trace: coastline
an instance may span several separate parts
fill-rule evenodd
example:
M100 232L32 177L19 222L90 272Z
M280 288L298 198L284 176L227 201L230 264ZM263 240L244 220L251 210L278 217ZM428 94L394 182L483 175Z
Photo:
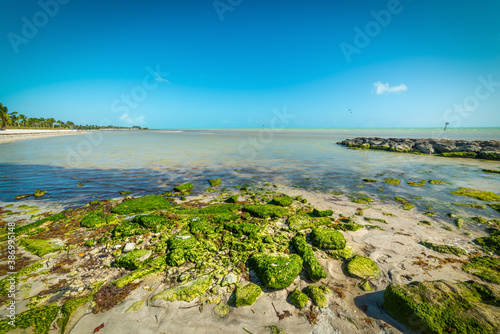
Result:
M59 130L25 129L8 129L0 132L0 144L5 144L30 139L34 139L65 135L74 135L78 134L87 133L87 131L75 130Z

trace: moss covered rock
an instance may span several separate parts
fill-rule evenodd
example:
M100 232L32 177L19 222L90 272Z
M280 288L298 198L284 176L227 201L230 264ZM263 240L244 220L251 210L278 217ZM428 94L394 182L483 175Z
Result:
M303 308L307 305L308 301L308 296L304 293L296 289L294 289L294 291L289 295L289 299L292 304L299 308Z
M220 318L224 318L230 313L230 309L228 304L224 302L220 301L214 308L214 314Z
M383 307L392 317L413 330L424 333L460 333L464 334L477 333L497 333L499 327L498 318L498 309L500 298L498 289L493 286L482 285L471 281L462 283L453 283L445 281L427 281L425 282L413 282L407 285L397 284L391 284L385 289Z
M313 218L309 215L305 213L298 213L289 217L287 221L290 230L297 231L311 228L313 227L326 225L331 224L331 220L326 217L317 218Z
M139 225L128 221L126 221L121 224L116 226L113 230L113 237L116 238L122 238L136 235L140 235L145 234L150 232L149 230L141 228Z
M139 215L137 216L131 221L138 224L145 228L152 229L150 230L158 231L160 230L162 226L166 225L168 223L167 219L161 216L157 215Z
M65 302L63 306L61 307L61 311L62 317L58 319L57 323L61 329L61 333L68 333L71 329L71 324L67 329L68 323L74 313L80 308L92 300L92 297L84 297L82 298L77 298L71 299ZM72 324L73 322L73 326L75 322L73 319ZM83 316L82 312L79 312L82 314L79 316Z
M33 254L41 257L45 255L59 250L63 248L61 243L56 241L43 239L22 239L20 244L28 251Z
M474 257L467 262L463 264L462 269L467 272L481 278L482 280L500 285L500 259L492 257Z
M322 211L317 209L313 209L312 215L315 217L327 217L333 215L333 211L331 210L324 210Z
M107 216L103 213L89 213L81 220L80 225L83 227L93 228L97 228L105 226L119 224L120 220L121 219L111 216Z
M139 268L143 263L145 261L151 256L152 252L149 250L134 250L129 252L115 260L115 265L118 267L125 268L130 270L134 270Z
M318 228L314 228L311 233L311 239L314 246L324 249L328 249L339 250L345 248L346 244L346 240L342 233L332 229Z
M187 194L191 192L193 188L193 184L191 183L187 183L179 185L175 187L174 187L173 191L178 192L185 194Z
M490 236L488 237L484 237L475 239L474 242L482 247L483 247L484 250L492 252L498 255L500 255L500 230L496 229L488 229L487 231L489 232Z
M221 185L221 179L219 178L215 178L217 179L212 179L208 180L209 183L211 187L216 187Z
M143 213L158 210L164 210L170 208L170 204L169 200L161 196L153 195L127 200L123 202L117 206L113 208L111 212L122 215L127 215Z
M372 278L378 278L380 275L380 271L377 265L372 259L358 255L351 259L348 263L346 267L346 271L348 275L359 278L363 279Z
M184 283L174 287L168 288L159 293L152 297L152 301L159 300L163 300L172 302L175 301L191 301L204 295L212 283L213 273L201 276L200 277L191 281Z
M284 216L288 214L288 210L285 208L279 206L267 204L261 205L245 205L243 209L244 212L248 212L252 216L260 218L269 218L267 217L275 218L279 218Z
M275 289L283 289L289 286L293 282L295 278L302 270L303 261L300 256L293 254L289 255L279 254L274 254L254 253L249 259L249 264L263 283L264 283L265 287Z
M234 303L236 307L253 305L258 298L259 298L262 293L262 289L257 285L253 283L249 282L248 283L237 285L235 292L235 296Z
M465 250L462 249L458 247L447 245L437 244L429 242L423 241L419 243L426 247L437 252L453 254L458 256L466 254Z
M347 246L344 248L339 250L335 250L329 249L331 250L325 250L325 254L326 253L333 258L339 260L346 260L350 259L354 256L354 252L352 250L349 246Z
M166 269L166 255L163 255L152 260L143 265L138 269L133 272L126 275L113 282L112 284L120 288L138 279L140 279L152 274L160 272Z
M234 195L229 197L224 201L227 203L237 203L239 198L239 195Z
M484 191L468 188L459 188L459 189L451 193L453 195L464 196L473 198L484 201L493 201L500 202L500 197L498 194L490 192Z
M261 230L261 229L258 225L247 223L241 223L237 224L233 223L227 223L225 224L224 225L224 229L228 231L231 231L235 237L239 238L243 236L244 235L248 236L250 239L254 240L259 239L259 234Z
M394 185L399 185L401 181L400 179L394 178L385 178L384 181L385 184Z
M296 235L292 240L293 245L303 260L303 266L308 276L313 282L317 282L322 278L326 278L326 273L324 269L316 258L313 251L311 246L307 243L305 238L300 235Z
M450 183L438 180L429 180L428 182L433 185L449 185Z
M326 307L327 305L327 301L325 296L323 290L316 286L312 285L310 285L304 289L304 291L309 297L313 303L315 305L319 307Z
M293 198L290 197L286 195L282 195L284 196L275 196L272 200L272 204L279 206L284 207L290 206L293 202Z

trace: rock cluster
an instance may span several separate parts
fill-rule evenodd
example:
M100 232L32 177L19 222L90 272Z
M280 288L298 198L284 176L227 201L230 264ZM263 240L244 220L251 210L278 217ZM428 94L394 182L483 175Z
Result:
M473 141L442 139L420 138L390 138L368 137L359 137L352 139L347 139L337 144L353 148L364 149L376 149L392 151L396 152L430 154L437 154L442 156L453 157L478 158L492 160L500 160L500 141L496 140L481 141L479 140Z

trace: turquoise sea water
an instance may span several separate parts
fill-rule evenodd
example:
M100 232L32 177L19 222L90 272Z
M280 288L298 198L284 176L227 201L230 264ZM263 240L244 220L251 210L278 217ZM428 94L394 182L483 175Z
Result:
M500 128L471 128L449 129L445 132L441 129L330 129L186 130L112 131L99 131L85 134L45 138L0 145L0 201L13 201L16 195L33 192L37 189L49 190L48 194L39 200L80 204L96 198L115 198L120 190L130 190L135 195L164 192L183 182L193 182L197 192L203 192L208 186L207 179L221 177L225 186L240 186L246 183L277 183L322 192L362 193L378 198L395 195L408 196L421 196L431 202L458 201L456 196L448 195L449 191L465 186L500 193L500 175L484 173L481 168L500 169L500 161L488 161L469 159L459 159L368 150L350 150L335 143L339 141L359 136L444 138L472 140L500 139ZM446 192L437 192L429 185L419 188L408 186L407 181L436 179L450 182ZM384 177L396 177L402 179L402 184L397 187L381 184ZM361 178L374 178L380 182L364 184Z

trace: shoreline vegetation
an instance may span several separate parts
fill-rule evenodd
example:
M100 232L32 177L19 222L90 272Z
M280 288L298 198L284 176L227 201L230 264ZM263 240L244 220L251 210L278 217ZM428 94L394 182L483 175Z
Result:
M345 146L351 149L366 149L383 150L402 153L425 154L447 157L462 158L470 158L490 160L500 160L500 141L496 140L478 140L472 141L460 140L421 138L414 139L410 138L393 138L365 137L359 137L352 139L347 139L341 142L337 142L337 144Z
M2 276L0 282L0 309L3 313L7 305L10 282L15 279L18 289L15 327L9 325L9 318L0 321L0 334L15 329L31 329L36 333L86 333L104 328L114 332L179 333L206 331L224 333L332 333L402 333L409 329L434 333L496 333L499 329L500 285L500 195L473 189L452 189L457 201L457 209L444 219L424 215L416 198L412 198L413 208L405 208L405 199L355 201L347 195L315 192L273 184L255 184L226 188L222 179L207 180L206 189L194 189L191 183L180 184L165 193L134 198L124 189L120 198L91 201L84 206L64 208L38 201L28 200L0 204L0 247L6 248L10 222L16 237L16 274ZM432 183L436 190L449 192L453 186L438 182ZM0 267L7 269L7 251L0 253Z

